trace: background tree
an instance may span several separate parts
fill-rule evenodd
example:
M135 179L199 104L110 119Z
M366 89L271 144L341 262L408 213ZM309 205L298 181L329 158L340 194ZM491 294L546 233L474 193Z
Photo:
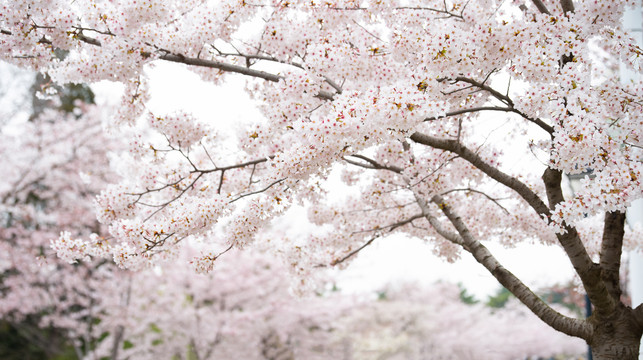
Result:
M51 239L57 237L63 229L81 237L104 232L92 212L92 199L110 177L106 152L120 142L103 136L99 109L93 107L93 93L87 85L55 86L46 76L38 75L31 90L31 106L20 106L8 116L0 129L3 139L0 151L3 170L3 183L0 192L0 213L3 224L0 228L0 312L7 335L14 334L17 343L3 350L3 357L30 358L81 357L92 349L97 338L91 332L104 307L117 300L122 290L121 271L111 263L101 259L70 264L57 258L50 246ZM20 93L26 84L17 84L9 88ZM33 350L26 352L27 346L20 346L26 342Z
M622 249L640 247L640 233L625 229L625 208L641 196L641 82L621 84L612 70L616 58L638 74L641 51L619 25L624 6L631 2L611 1L374 1L267 1L173 2L144 0L135 2L4 2L0 27L4 60L48 72L55 82L89 82L107 79L125 84L125 94L114 124L137 134L130 153L119 158L120 183L107 187L98 198L98 217L113 237L108 242L78 239L66 233L54 245L64 259L111 252L119 265L135 269L172 259L176 248L199 238L212 246L194 259L198 271L210 271L218 254L229 247L244 247L254 241L275 244L303 281L317 265L345 265L354 255L380 237L398 233L429 240L438 254L455 261L465 249L540 319L555 329L589 342L596 359L636 359L643 326L643 307L631 308L620 302L619 272ZM159 60L186 64L207 81L220 82L224 73L250 76L249 85L266 118L241 131L236 144L218 138L212 127L183 112L167 115L146 113L147 86L144 66ZM594 307L594 315L588 320L567 317L546 304L494 258L480 240L497 241L509 245L522 241L556 244L566 252ZM321 226L308 238L280 244L263 229L295 204L307 205L311 220ZM338 187L324 185L331 172L343 167L350 194L338 202L334 196ZM564 195L564 174L582 173L592 169L574 198ZM70 52L62 62L53 55L56 48ZM144 127L165 136L147 136Z

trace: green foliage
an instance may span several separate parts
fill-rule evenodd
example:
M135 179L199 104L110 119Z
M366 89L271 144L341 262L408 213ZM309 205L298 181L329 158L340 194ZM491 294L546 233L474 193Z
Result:
M187 354L186 355L186 359L189 360L199 360L198 354L196 352L193 345L189 345L188 348Z
M149 326L151 331L155 333L161 333L162 331L155 323L151 323Z
M129 349L134 347L134 345L131 341L127 340L126 339L123 343L123 348L124 350Z
M486 303L486 305L492 308L500 308L504 307L509 300L514 295L510 291L503 287L498 290L496 294L489 297Z
M78 358L72 346L66 343L64 338L60 337L59 332L54 329L41 329L31 323L31 319L27 318L23 324L16 325L4 320L0 320L0 359L5 360L74 360Z
M77 358L76 352L74 350L72 346L67 346L63 352L51 358L51 360L76 360Z
M83 84L77 84L69 83L62 86L54 84L50 77L46 74L38 74L36 76L35 81L31 88L32 94L32 120L41 114L45 109L54 107L51 100L41 98L35 94L46 92L51 89L55 90L55 97L58 97L60 104L58 109L67 113L73 113L77 106L77 101L87 104L95 104L95 96L90 86Z
M163 340L161 339L156 339L152 341L152 345L155 346L159 345L163 343Z
M76 106L75 103L77 99L84 103L89 104L94 104L95 102L94 93L88 85L84 84L66 84L66 85L58 89L60 99L61 103L60 109L68 113L72 113Z
M585 316L585 310L583 306L584 297L574 292L572 284L567 287L555 288L549 289L541 293L540 296L542 300L550 304L558 304L570 310L579 317Z
M47 355L43 350L33 344L20 334L16 328L6 321L2 321L0 324L0 359L13 360L46 359Z
M460 289L460 293L459 295L460 299L463 303L471 305L471 304L475 304L479 302L480 301L476 299L474 295L468 293L467 289L460 283L458 283L458 288Z

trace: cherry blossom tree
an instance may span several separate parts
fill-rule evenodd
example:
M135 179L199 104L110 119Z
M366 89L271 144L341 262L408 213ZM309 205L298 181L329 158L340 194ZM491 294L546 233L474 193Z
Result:
M355 358L368 359L530 359L555 357L562 358L576 358L587 351L582 340L562 335L546 325L514 299L501 309L493 310L481 304L467 305L458 299L460 289L451 284L439 284L426 288L408 284L390 286L379 301L363 304L361 311L353 311L341 320L349 324L341 328L351 332L346 335L351 341Z
M643 326L643 307L631 308L620 302L619 268L623 249L640 249L641 230L625 228L626 207L641 196L642 87L640 81L621 84L614 70L619 63L640 74L640 49L619 24L624 7L635 1L544 0L328 1L239 0L209 1L4 1L0 13L2 60L48 73L56 83L110 80L124 84L124 95L111 126L128 134L131 149L118 158L116 169L122 180L106 187L96 201L98 220L109 229L108 240L65 233L53 245L63 259L110 256L121 266L136 270L176 259L181 247L196 241L205 245L191 261L198 272L212 271L216 258L228 248L273 244L305 286L314 267L344 266L375 239L396 233L426 239L439 255L453 262L467 251L548 326L589 343L596 359L636 359ZM145 69L160 61L181 63L210 83L221 83L228 74L248 77L248 88L265 116L239 131L236 143L217 135L216 125L194 118L187 110L172 114L154 114L147 110L148 81ZM522 241L558 245L565 251L596 311L589 320L570 317L547 305L494 257L481 241L513 245ZM319 226L309 236L281 242L270 232L273 221L298 205L308 209L310 220ZM565 192L566 174L587 174L573 197ZM339 171L347 191L328 180ZM55 55L62 50L69 54L62 60Z
M23 94L24 98L32 100L30 105L22 103L21 110L10 112L0 128L2 139L0 162L3 169L3 180L0 192L0 212L2 223L0 230L0 313L3 319L12 325L20 335L39 348L49 357L62 353L69 344L74 347L79 358L90 352L97 337L92 335L95 322L106 307L112 307L124 290L122 279L128 274L101 258L71 264L58 258L50 245L51 239L58 237L62 230L81 236L97 236L106 232L92 214L92 199L110 177L106 153L120 142L104 137L101 124L102 110L92 105L93 95L87 86L57 86L44 76L39 75L33 89L33 97ZM10 88L20 93L22 84Z
M266 253L232 250L217 263L217 270L207 274L194 275L194 271L187 261L169 264L162 268L150 269L132 274L128 305L113 308L104 314L98 327L104 326L109 335L100 343L93 356L116 358L111 345L114 335L108 330L118 327L124 328L121 341L123 345L116 355L124 359L153 359L168 357L202 359L233 358L256 359L291 359L340 358L332 356L334 348L332 338L336 327L334 323L344 313L357 310L355 298L337 293L305 299L290 296L287 272ZM180 258L190 259L192 249L181 253Z
M180 262L172 263L161 272L145 271L136 273L132 279L131 301L126 309L116 309L103 317L103 323L119 322L124 328L125 345L119 354L122 358L151 359L173 355L179 358L211 359L224 358L267 359L511 359L563 356L573 359L587 350L583 341L556 332L514 301L502 309L491 310L482 305L466 305L458 299L459 289L454 285L438 284L429 288L422 288L414 285L392 286L386 290L386 296L379 299L349 296L336 292L303 299L287 296L288 280L282 267L267 256L246 251L236 251L221 258L216 270L206 275L188 276L192 269ZM109 336L96 351L96 356L111 354Z

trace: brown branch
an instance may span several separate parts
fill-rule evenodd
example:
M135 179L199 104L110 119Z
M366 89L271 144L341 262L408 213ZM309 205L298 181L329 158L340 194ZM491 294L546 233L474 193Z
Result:
M451 208L445 200L440 195L436 195L430 200L438 205L441 210L458 232L460 240L464 249L471 253L475 259L489 271L499 282L513 294L536 315L544 322L555 329L571 336L579 337L587 340L591 338L592 332L592 327L587 321L567 317L559 313L546 304L512 273L502 266L486 247L476 240L460 216L453 212Z
M373 243L373 241L379 237L379 235L376 235L370 239L365 243L361 246L355 250L354 250L342 258L341 259L337 259L332 261L331 264L333 266L337 265L345 261L355 255L368 246Z
M400 173L403 171L403 168L392 165L385 165L378 163L378 162L363 155L358 154L354 154L349 156L363 160L367 162L367 164L365 164L348 159L345 157L343 158L347 163L358 166L370 169L384 170L388 170L393 172Z
M540 12L546 14L550 14L549 10L547 8L541 0L531 0Z
M467 113L486 111L488 111L511 112L515 110L509 107L491 106L482 106L480 107L468 108L451 111L443 115L438 116L434 117L427 117L422 121L432 121L448 117L455 116Z
M480 82L470 78L462 76L459 76L454 79L456 83L457 82L464 82L472 85L488 92L494 97L512 108L514 105L513 101L507 96L503 94L482 82ZM437 81L443 81L447 79L441 79Z
M182 197L187 191L191 189L202 176L210 173L220 171L220 180L217 193L220 194L223 183L224 175L225 171L245 167L252 165L254 174L255 165L265 162L274 157L273 155L267 157L237 164L209 169L199 169L191 162L186 154L179 150L172 148L173 151L178 151L189 160L194 169L189 173L198 175L186 186L182 189L178 195L167 201L159 204L152 204L141 202L142 197L150 193L163 191L168 188L177 186L182 182L189 179L186 177L182 177L175 182L158 187L159 188L147 189L140 193L128 193L128 195L137 196L137 199L133 202L145 206L158 208L150 214L144 221L148 220L167 207L168 205ZM232 202L239 200L240 198L259 193L264 191L276 184L283 181L285 179L281 179L270 185L264 189L240 195L239 197L231 201Z
M402 10L425 11L434 12L438 14L443 14L446 15L440 18L449 18L454 17L461 21L464 21L463 13L466 7L466 3L462 10L460 14L454 13L448 10L445 3L444 10L436 8L425 7L413 6L405 6L395 7L392 9L398 10ZM364 7L328 7L328 9L338 11L366 11L371 9Z
M245 67L217 61L187 57L183 55L169 52L170 51L160 50L165 53L157 57L162 60L190 65L217 69L226 72L230 72L255 77L274 82L280 81L283 77L281 76L262 71L251 69ZM93 46L102 46L101 42L97 39L86 36L81 33L76 36L78 40ZM51 41L43 37L39 42L45 44L51 44ZM149 52L141 52L140 54L145 58L153 55ZM12 35L12 32L6 30L2 30L2 34L8 35Z
M299 63L282 60L270 55L249 54L245 54L239 51L236 53L226 53L219 51L216 47L212 46L217 53L218 56L228 57L229 56L236 57L240 57L245 59L247 64L246 68L248 68L253 64L250 64L250 60L255 60L268 61L291 66L304 70L306 68L301 64ZM342 87L330 78L324 75L324 81L333 88L336 92L336 94L341 94L343 91ZM317 95L317 97L327 100L332 100L335 94L329 92L321 91Z
M270 73L263 71L251 69L248 67L240 66L223 62L189 57L163 49L158 49L162 54L157 59L171 62L180 63L187 65L217 69L223 72L230 72L258 78L273 82L278 82L284 78L283 76ZM75 37L82 42L95 46L102 46L101 42L94 38L89 37L79 33ZM324 100L333 100L336 93L321 90L314 96ZM337 91L338 94L341 93L341 88L329 78L325 78L326 82ZM139 54L144 58L152 58L152 52L142 51ZM52 45L51 41L44 37L38 41L38 43ZM12 35L11 31L3 30L1 34Z
M510 212L503 206L499 203L499 200L503 200L504 199L494 198L492 197L486 193L482 191L471 188L463 188L461 189L452 189L445 192L441 193L441 195L445 195L452 192L457 192L459 191L476 193L481 195L485 197L496 205L502 209L505 214L510 215Z
M432 227L438 234L452 243L459 245L464 247L464 243L461 237L456 233L452 231L445 228L439 221L435 216L433 216L429 208L429 206L424 197L419 194L413 190L413 194L425 217L428 221Z
M564 234L557 234L558 239L571 262L576 272L579 276L591 301L599 315L611 313L615 308L615 301L610 295L605 284L601 278L601 269L599 265L594 263L585 248L576 229L571 226L564 224ZM542 177L545 187L550 208L555 209L556 205L564 201L561 185L562 179L562 175L561 171L547 168Z
M234 199L229 202L230 203L236 202L242 198L253 195L261 193L266 191L272 187L286 180L286 178L282 178L282 179L277 180L269 184L265 187L261 189L243 194L242 194L238 196Z
M610 294L615 301L620 301L621 292L620 283L620 271L625 219L625 213L619 212L606 212L604 220L604 227L601 248L600 256L601 276Z
M186 57L179 54L168 53L160 56L159 59L172 62L180 63L188 65L211 68L218 69L225 72L231 72L258 78L274 82L279 82L282 78L282 76L277 75L262 71L251 69L241 66L226 63L217 61Z
M355 232L353 233L373 232L377 232L381 230L387 229L388 234L395 229L413 222L415 220L425 217L425 214L417 214L407 219L391 224L382 227L365 230L363 231ZM376 239L382 235L380 234L376 234L365 243L357 249L352 251L340 259L333 260L332 264L330 265L334 266L343 262L352 257L368 246ZM374 210L373 208L368 210Z
M528 186L517 179L484 162L478 155L455 140L438 138L416 132L409 138L417 143L423 144L434 148L446 150L457 154L493 179L513 190L525 200L536 212L540 216L549 217L551 208L563 200L562 191L560 187L561 175L559 171L548 169L543 177L550 204L549 208ZM604 283L600 280L600 269L598 265L593 263L582 243L576 229L566 225L564 234L556 234L559 242L565 251L575 270L581 279L590 299L599 312L609 312L614 308L614 303L608 293Z
M574 5L572 0L562 0L560 1L564 14L567 15L567 13L573 13L575 10Z
M634 309L633 314L634 318L638 323L640 327L643 327L643 303L641 304L640 304Z
M341 86L334 81L328 77L324 75L324 79L326 83L327 83L333 88L336 90L337 94L342 94L343 90Z
M378 232L383 230L387 230L387 232L391 232L397 228L401 227L410 223L417 219L425 217L424 214L417 214L407 219L399 221L395 223L383 226L378 226L374 228L357 231L352 232L351 234L355 234L371 232ZM370 211L375 210L373 209L369 209Z
M554 131L553 127L538 118L533 118L515 108L513 100L507 95L503 94L482 82L480 82L470 78L460 76L453 79L456 82L464 82L488 92L495 98L507 105L507 108L499 107L486 107L474 108L469 111L461 110L454 111L454 114L447 113L446 116L459 115L457 114L463 113L483 110L504 111L516 113L525 119L537 125L551 135ZM440 82L445 81L448 79L445 78L437 80ZM434 118L428 118L424 121L432 120Z
M179 195L174 197L166 202L159 204L147 204L141 202L137 200L136 202L142 205L150 207L155 207L158 208L143 220L145 222L164 209L169 205L183 196L189 189L193 187L196 183L205 173L200 173L192 182L180 191ZM139 199L140 201L140 197L149 192L153 192L150 189L149 191L134 195L139 195ZM187 179L188 178L182 178L180 181Z
M444 139L416 132L409 137L414 142L435 148L445 150L456 154L473 165L480 170L493 179L513 190L519 195L540 215L549 215L549 209L536 193L535 193L525 184L513 177L488 164L477 154L467 148L455 140L448 139Z
M237 164L227 166L217 167L210 169L199 169L191 172L209 173L219 171L225 171L234 169L241 168L266 162L269 160L274 158L274 154L266 157Z

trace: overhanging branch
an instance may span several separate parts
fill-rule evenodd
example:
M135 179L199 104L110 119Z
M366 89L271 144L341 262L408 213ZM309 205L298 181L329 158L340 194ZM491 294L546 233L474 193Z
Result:
M547 324L555 329L571 336L576 336L587 340L591 337L592 331L591 325L585 321L564 316L553 309L545 303L512 273L502 266L488 249L477 240L473 236L460 216L453 212L448 203L439 195L435 195L431 199L441 210L458 232L458 238L463 248L472 254L474 258L490 272L499 282L513 294L536 315Z

